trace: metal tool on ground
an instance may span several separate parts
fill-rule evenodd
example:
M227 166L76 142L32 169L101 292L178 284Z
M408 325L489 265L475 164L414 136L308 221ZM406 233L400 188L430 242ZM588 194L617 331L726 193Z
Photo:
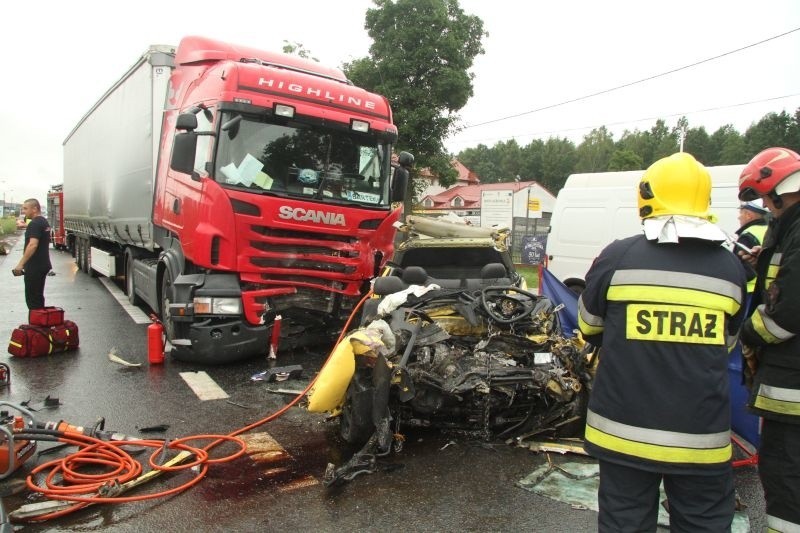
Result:
M118 432L105 430L105 419L101 417L97 420L93 426L75 426L63 420L39 422L35 421L33 427L37 429L76 433L106 441L129 441L134 442L140 438L127 435Z
M274 367L254 375L251 379L255 381L273 382L274 381L278 382L299 378L302 374L304 368L300 365L287 365L289 366L278 367Z

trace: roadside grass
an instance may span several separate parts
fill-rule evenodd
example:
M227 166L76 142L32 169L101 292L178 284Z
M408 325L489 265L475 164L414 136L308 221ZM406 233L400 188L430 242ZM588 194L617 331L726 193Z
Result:
M14 233L16 230L16 221L15 217L5 217L0 220L0 235L4 235Z
M516 264L515 268L519 274L523 276L526 281L527 285L529 291L534 291L538 289L539 282L538 277L538 270L537 266L533 265L526 265Z

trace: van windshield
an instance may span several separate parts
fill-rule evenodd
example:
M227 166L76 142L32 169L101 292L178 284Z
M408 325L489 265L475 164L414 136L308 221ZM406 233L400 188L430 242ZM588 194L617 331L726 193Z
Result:
M353 202L373 206L388 206L388 145L380 144L375 138L362 134L325 128L293 120L276 123L234 112L222 112L220 119L221 128L215 161L215 179L224 186L278 194L311 198L323 202Z

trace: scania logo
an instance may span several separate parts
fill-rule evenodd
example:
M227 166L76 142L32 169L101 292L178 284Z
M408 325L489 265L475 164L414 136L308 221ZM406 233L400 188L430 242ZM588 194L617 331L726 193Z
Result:
M303 222L309 221L318 224L323 224L337 226L346 226L344 215L340 213L327 212L301 208L299 207L295 208L284 205L279 208L279 217L286 220L293 220Z

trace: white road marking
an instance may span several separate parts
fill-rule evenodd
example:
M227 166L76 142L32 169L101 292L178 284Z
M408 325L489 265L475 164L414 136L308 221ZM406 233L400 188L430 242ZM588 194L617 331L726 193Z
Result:
M198 372L181 372L180 375L191 389L192 389L201 401L229 398L229 396L207 373L203 371Z
M109 279L104 277L100 277L99 280L106 288L133 320L136 324L149 324L151 321L147 314L138 307L131 304L124 293Z

